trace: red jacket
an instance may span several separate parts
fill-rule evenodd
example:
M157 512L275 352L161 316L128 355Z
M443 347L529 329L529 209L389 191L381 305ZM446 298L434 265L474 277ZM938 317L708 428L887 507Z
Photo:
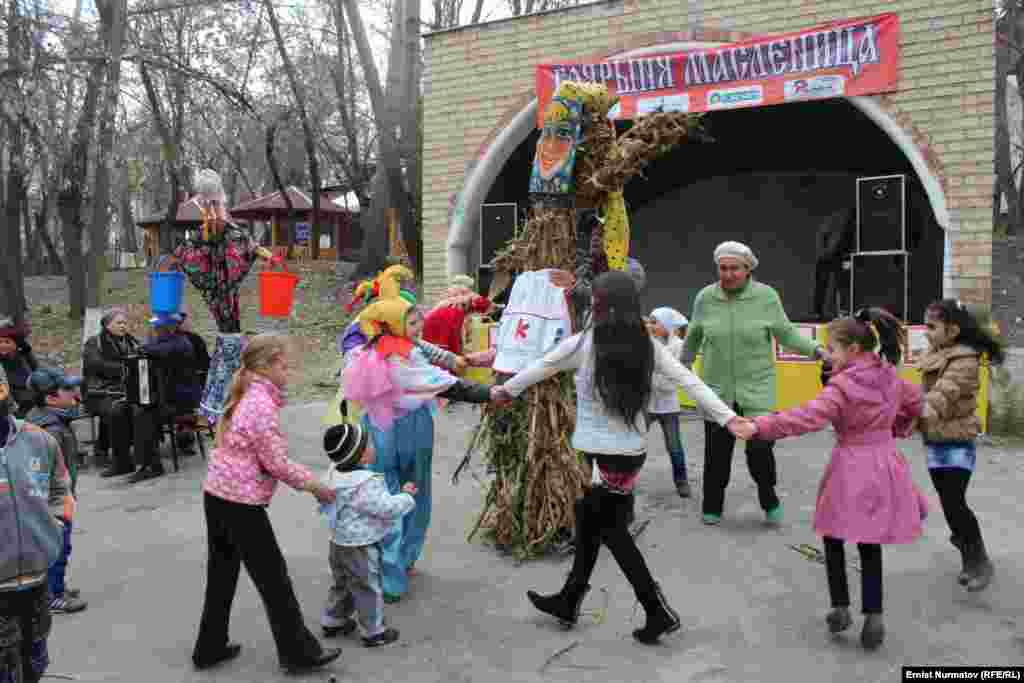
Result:
M468 307L464 308L457 306L443 306L432 310L425 316L422 337L425 341L434 344L454 353L462 355L462 330L465 318L470 313L485 313L491 307L491 302L485 297L479 296L474 298Z

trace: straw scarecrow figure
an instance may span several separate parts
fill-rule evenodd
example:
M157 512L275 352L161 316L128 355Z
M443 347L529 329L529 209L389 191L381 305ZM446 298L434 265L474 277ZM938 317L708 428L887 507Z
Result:
M196 175L195 186L204 222L198 235L183 242L175 251L172 263L185 273L191 283L201 294L217 324L218 334L199 410L212 424L220 418L231 378L240 365L240 358L245 341L241 332L239 291L243 281L251 270L257 258L280 263L280 259L258 244L244 228L229 221L226 214L226 198L220 175L206 168Z
M610 269L629 271L638 280L643 269L629 257L630 233L624 190L626 182L640 173L649 162L669 151L699 130L699 116L676 113L655 113L640 119L619 138L607 114L617 101L603 85L564 81L544 111L543 125L530 180L531 210L518 236L494 257L496 288L507 287L516 273L553 268L573 274L565 284L575 333L586 324L592 279ZM590 470L569 444L575 421L575 400L570 376L560 375L531 388L527 399L497 410L486 407L459 472L474 452L481 452L494 475L483 511L469 538L483 527L499 547L526 558L544 552L571 535L574 527L574 503L590 480Z

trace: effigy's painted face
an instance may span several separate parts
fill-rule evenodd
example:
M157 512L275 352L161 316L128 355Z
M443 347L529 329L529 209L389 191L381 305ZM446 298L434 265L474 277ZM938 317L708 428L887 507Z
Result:
M545 122L536 149L530 185L530 193L553 194L571 194L574 189L573 174L577 147L580 139L581 129L581 107L576 101L556 97L549 103L545 112Z
M575 140L572 127L566 124L553 124L545 127L537 147L537 162L540 176L546 180L550 180L556 173L566 165L575 147Z

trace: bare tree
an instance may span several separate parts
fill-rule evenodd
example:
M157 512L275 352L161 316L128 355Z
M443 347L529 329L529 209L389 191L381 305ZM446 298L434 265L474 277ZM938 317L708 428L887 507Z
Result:
M264 0L265 5L280 57L292 91L303 132L303 136L309 167L310 178L313 188L312 198L313 206L311 225L312 229L310 238L311 256L315 261L319 258L321 182L315 138L307 112L305 92L296 74L295 68L286 48L272 0Z
M421 237L403 176L402 160L396 131L398 123L395 111L399 99L407 92L403 87L405 76L401 73L407 64L404 55L403 35L408 22L403 21L407 8L406 0L397 0L393 4L393 21L388 74L388 92L382 88L358 5L355 0L338 0L343 3L344 11L355 42L378 129L378 158L369 211L363 206L364 253L358 270L368 272L378 269L383 265L387 249L386 212L388 208L397 208L401 217L402 236L408 253L414 259L421 251ZM404 130L402 134L417 135L418 129ZM417 271L422 270L421 258L413 263ZM419 33L417 29L414 40L419 41Z
M121 67L124 45L127 5L126 0L95 0L100 15L102 35L105 51L106 70L100 102L98 144L94 185L93 214L90 230L90 252L88 261L86 301L88 306L99 306L101 302L103 278L108 269L106 257L110 231L111 172L121 80Z
M7 84L7 88L0 95L0 111L3 115L8 166L6 170L6 187L4 193L5 238L0 256L0 312L13 318L18 322L22 320L27 309L24 292L24 277L22 257L22 224L23 206L26 200L27 171L23 122L26 117L25 100ZM27 39L24 21L16 1L12 0L7 7L7 60L9 68L21 71L27 54Z

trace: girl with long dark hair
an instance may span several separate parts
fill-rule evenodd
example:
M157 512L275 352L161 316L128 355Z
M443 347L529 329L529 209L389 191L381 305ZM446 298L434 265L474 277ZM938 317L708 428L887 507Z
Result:
M980 431L980 423L976 414L981 358L984 353L994 363L1002 362L1004 353L1001 343L979 324L975 316L959 301L948 299L932 303L926 310L927 337L930 349L920 360L925 397L924 411L919 425L924 439L930 476L937 492L951 533L950 541L961 553L963 565L957 581L969 591L979 591L988 586L994 570L986 550L978 520L966 501L966 492L976 464L975 440Z
M575 624L602 544L608 546L646 611L646 625L632 634L640 643L653 644L663 635L680 629L680 617L668 604L658 584L654 580L627 527L631 493L646 455L646 410L651 392L652 375L655 371L676 381L716 423L733 428L739 419L713 392L650 337L643 321L636 285L627 273L615 271L602 274L594 281L592 293L592 321L586 329L560 343L554 350L491 392L495 400L511 400L530 386L564 371L574 370L577 393L577 419L571 444L597 466L600 482L588 490L576 505L576 550L573 566L565 586L556 594L543 596L531 591L526 594L535 607L569 625Z

